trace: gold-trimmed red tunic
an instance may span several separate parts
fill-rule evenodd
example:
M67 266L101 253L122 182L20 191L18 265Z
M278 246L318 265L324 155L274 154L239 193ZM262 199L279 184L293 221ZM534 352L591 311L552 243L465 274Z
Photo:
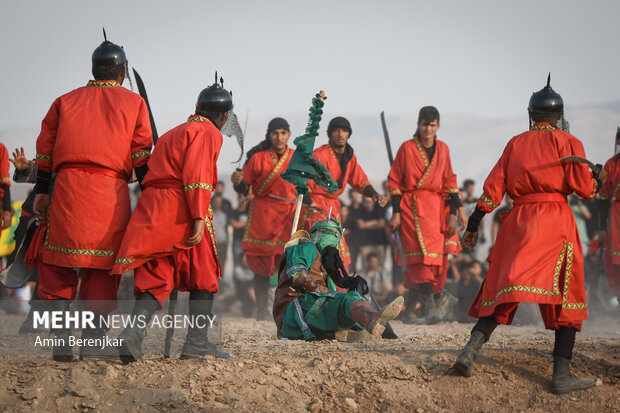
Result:
M140 96L120 86L116 81L90 81L87 86L76 89L56 99L44 119L36 145L37 151L36 160L38 168L43 171L57 173L42 254L43 263L67 267L97 268L107 270L111 268L131 213L127 183L132 176L132 169L144 165L148 160L152 143L152 137L148 112L145 102Z
M137 267L150 260L173 254L181 250L190 249L186 242L192 233L194 219L202 219L206 222L204 237L210 239L210 254L204 257L208 270L204 276L221 277L221 269L217 254L217 246L212 221L212 213L209 206L212 193L217 183L217 161L223 140L220 132L212 122L201 116L190 116L188 121L171 130L158 139L157 144L149 161L149 170L143 181L145 188L128 225L120 250L112 272L119 274Z
M338 217L341 213L341 204L339 198L344 192L348 184L362 195L367 187L371 185L366 174L358 162L355 153L348 163L345 171L343 172L336 154L330 144L325 144L314 150L313 157L326 166L332 178L337 182L343 181L337 192L333 193L311 181L308 181L312 202L325 211L325 213L316 211L314 214L305 213L306 227L309 229L312 224L319 220L328 218L327 216L331 207L332 217ZM346 234L345 232L338 247L343 261L346 266L350 265L351 261L349 249L346 240Z
M430 161L418 137L414 138L403 143L398 151L388 177L388 188L391 195L402 195L400 206L401 214L401 236L406 264L422 264L432 266L443 266L444 251L451 245L446 245L445 228L447 216L445 202L443 194L458 192L456 176L452 168L448 145L437 139L434 157Z
M620 154L617 154L606 162L604 168L608 175L607 181L603 185L599 193L599 198L610 200L610 207L607 225L607 236L605 242L605 271L610 289L614 295L620 296Z
M280 174L286 170L290 162L294 150L288 147L280 157L271 149L260 151L254 154L243 168L243 178L246 184L251 187L253 198L249 206L247 223L241 245L247 256L255 256L270 257L282 254L286 242L290 239L290 235L295 207L293 203L288 203L269 196L271 194L291 200L296 200L296 191L294 186L281 178ZM267 270L252 269L256 273L273 273L275 268Z
M556 320L562 323L587 319L587 311L583 269L583 254L574 216L566 200L566 196L574 192L582 198L591 199L596 192L596 182L585 164L570 162L559 162L559 158L571 155L585 156L582 143L572 135L551 127L545 123L535 124L532 130L516 136L510 140L499 160L485 181L484 193L478 202L478 207L488 213L500 204L505 193L514 200L514 206L503 221L494 247L488 258L490 265L486 280L471 308L469 314L475 317L491 316L498 305L505 303L529 302L562 306Z

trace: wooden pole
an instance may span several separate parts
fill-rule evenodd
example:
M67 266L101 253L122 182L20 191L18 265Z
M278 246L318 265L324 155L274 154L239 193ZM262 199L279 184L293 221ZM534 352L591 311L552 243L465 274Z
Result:
M302 206L303 199L303 195L299 194L297 198L296 210L295 213L293 225L291 233L292 236L297 230L298 225Z

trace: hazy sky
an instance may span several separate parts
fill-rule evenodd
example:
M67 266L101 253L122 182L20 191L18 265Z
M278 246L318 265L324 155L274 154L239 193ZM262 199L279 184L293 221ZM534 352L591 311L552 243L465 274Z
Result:
M223 75L226 87L234 91L236 109L242 119L249 108L251 120L307 111L311 96L320 89L327 91L329 111L346 115L376 113L415 114L422 105L435 104L442 113L462 113L490 119L523 116L530 94L543 86L548 72L552 71L552 85L561 92L568 106L618 101L620 56L617 46L620 35L620 2L614 1L328 1L98 1L0 1L0 49L3 55L0 82L0 128L37 126L56 96L85 84L90 77L90 55L102 40L101 27L105 26L110 40L124 46L131 65L137 69L145 81L157 123L162 130L181 122L192 112L198 91L212 83L214 69Z

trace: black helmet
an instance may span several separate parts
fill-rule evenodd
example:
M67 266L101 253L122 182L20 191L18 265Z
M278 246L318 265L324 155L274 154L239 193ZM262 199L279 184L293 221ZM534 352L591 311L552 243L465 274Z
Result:
M100 46L95 49L92 55L92 64L93 68L98 67L123 65L127 63L127 59L124 51L122 47L107 40L105 29L103 29L104 41Z
M563 102L562 97L551 88L550 83L550 73L549 73L546 87L537 92L533 93L529 101L528 110L529 112L538 113L563 113Z
M220 78L221 86L217 80L217 71L215 74L215 83L212 85L202 90L199 95L196 105L196 114L211 112L221 113L230 111L233 107L232 97L232 93L223 88L223 79Z
M350 135L352 134L352 130L350 122L345 118L340 116L332 119L330 121L328 125L327 132L328 136L330 135L332 131L339 128L349 132L349 136Z

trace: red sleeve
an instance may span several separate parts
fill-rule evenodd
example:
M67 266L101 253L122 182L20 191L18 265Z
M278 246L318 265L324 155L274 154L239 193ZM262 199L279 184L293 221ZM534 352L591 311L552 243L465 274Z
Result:
M188 137L189 145L185 154L182 176L186 200L193 218L196 219L204 219L211 217L209 209L212 192L216 186L217 178L217 173L216 164L222 141L222 137L211 136L203 130L198 130L191 132L185 132L192 135Z
M457 179L457 177L452 168L450 155L448 146L444 145L446 149L446 167L444 170L442 188L443 192L448 193L459 193Z
M480 210L487 213L491 212L501 204L506 190L506 172L508 160L512 151L512 140L506 147L502 155L486 179L484 185L482 194L477 204Z
M260 157L259 153L255 153L250 159L246 165L242 169L243 179L246 184L251 187L252 185L258 183L256 182L260 174L260 163L259 159Z
M37 139L36 146L36 162L39 169L46 172L51 172L53 164L53 154L58 127L60 99L59 97L52 105L42 122L41 131Z
M599 197L604 200L609 199L613 196L613 193L615 188L614 183L612 178L614 175L614 158L610 158L606 163L603 169L608 173L608 177L607 181L603 185L599 193Z
M569 186L578 196L587 200L593 199L598 189L598 186L587 165L576 162L563 162L562 164L565 174L565 179ZM566 145L560 149L560 157L575 155L585 158L585 152L582 144L577 138L571 138Z
M369 181L367 176L357 161L357 157L355 156L350 160L350 165L351 171L349 179L349 183L355 190L361 194L364 194L364 189L371 185Z
M406 155L402 145L397 152L396 157L391 167L388 177L388 190L390 196L398 195L402 195L403 179L403 175L405 159Z
M9 155L7 148L2 144L0 142L0 184L10 186L11 182L11 177L9 173L10 166Z
M140 98L140 106L132 141L131 150L133 167L137 168L146 164L150 157L152 145L152 133L148 109L144 100Z

